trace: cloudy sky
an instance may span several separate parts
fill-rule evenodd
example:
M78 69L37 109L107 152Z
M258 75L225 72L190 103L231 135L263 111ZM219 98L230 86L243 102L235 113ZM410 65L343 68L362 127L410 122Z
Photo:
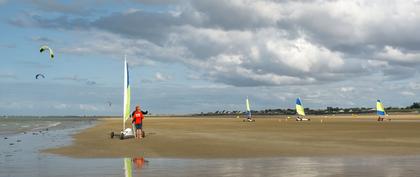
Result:
M305 106L312 108L324 108L328 106L351 107L374 107L375 99L381 99L386 106L406 106L415 101L420 101L420 0L397 1L387 0L352 1L348 0L311 1L265 0L129 0L112 1L104 0L80 0L64 1L42 0L0 0L0 107L0 114L14 115L119 115L122 111L123 56L127 53L127 59L130 64L133 102L154 113L177 114L203 112L219 110L245 110L244 100L248 96L251 100L251 107L255 110L269 108L293 108L295 97L301 97ZM49 60L48 55L39 53L39 47L46 43L55 50L55 61ZM37 80L33 77L40 72L47 78Z

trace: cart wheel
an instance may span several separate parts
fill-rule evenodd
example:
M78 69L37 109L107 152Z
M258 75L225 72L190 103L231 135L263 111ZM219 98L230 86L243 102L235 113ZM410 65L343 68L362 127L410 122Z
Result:
M124 139L124 135L125 134L121 133L120 138L120 140L123 140Z
M110 133L110 137L112 140L115 135L114 132L112 132Z

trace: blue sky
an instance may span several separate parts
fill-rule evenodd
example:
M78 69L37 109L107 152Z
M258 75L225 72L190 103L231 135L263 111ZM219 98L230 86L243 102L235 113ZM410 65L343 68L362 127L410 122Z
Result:
M125 53L130 64L133 100L132 105L138 104L155 114L180 114L205 112L219 110L245 110L245 97L250 97L252 109L281 108L293 108L295 97L301 97L304 105L311 108L340 107L374 107L376 99L381 99L386 106L406 106L420 99L420 37L416 34L420 29L420 4L416 1L303 1L237 0L233 1L211 0L196 1L182 0L134 0L112 1L81 0L67 1L37 0L20 1L0 0L0 50L2 54L0 61L0 115L120 115L122 111L122 95L123 57ZM54 61L50 61L47 54L39 53L39 46L47 44L54 49L56 57ZM34 76L40 72L47 78L35 80Z

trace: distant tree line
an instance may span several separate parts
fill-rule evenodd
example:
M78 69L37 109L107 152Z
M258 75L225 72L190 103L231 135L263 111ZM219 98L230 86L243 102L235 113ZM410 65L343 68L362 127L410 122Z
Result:
M315 109L305 108L305 113L313 115L317 115L338 114L355 114L372 113L376 113L376 108L359 107L351 108L328 107L325 109ZM296 113L295 109L284 109L278 108L280 109L273 109L255 110L251 110L251 114L256 115L295 115ZM219 110L212 112L203 112L194 115L198 116L202 116L223 115L234 115L241 116L247 113L244 111L240 111L236 110L232 111L224 110ZM406 112L419 111L420 107L420 102L415 102L411 105L406 107L386 107L384 111L391 112Z
M407 109L420 109L420 102L414 102L412 105L407 107Z

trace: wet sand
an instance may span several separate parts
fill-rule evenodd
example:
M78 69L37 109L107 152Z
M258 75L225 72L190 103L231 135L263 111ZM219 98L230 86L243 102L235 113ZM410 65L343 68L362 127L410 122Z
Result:
M324 156L351 156L384 155L388 156L401 155L420 155L420 115L393 115L388 117L392 121L376 122L376 116L372 115L355 117L351 116L307 116L313 120L309 122L297 122L292 119L285 119L285 117L273 117L256 118L256 122L250 123L242 122L242 119L230 118L195 118L147 117L144 123L146 138L139 140L133 139L121 140L117 138L111 139L108 134L112 131L120 131L122 124L121 119L105 119L99 120L96 126L86 129L74 135L73 143L67 146L43 150L45 152L73 157L93 158L98 157L135 157L140 156L156 158L244 158L271 157L293 157Z

